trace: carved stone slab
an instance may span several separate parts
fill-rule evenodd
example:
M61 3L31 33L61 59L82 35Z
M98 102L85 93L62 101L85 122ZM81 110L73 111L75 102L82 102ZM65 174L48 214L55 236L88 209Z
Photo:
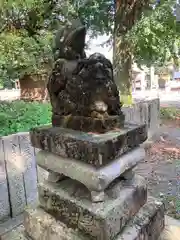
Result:
M34 154L34 150L32 146L30 144L29 135L27 135L26 133L24 134L19 135L20 153L23 158L24 162L24 170L23 174L24 182L25 193L27 205L32 205L36 203L38 199L37 192L37 175L36 162Z
M84 236L81 236L77 231L67 227L66 225L61 222L56 220L56 219L46 212L41 208L37 207L39 208L30 209L26 209L24 215L24 222L25 232L28 237L28 240L32 239L35 240L41 240L39 239L48 240L77 240L89 240L89 238Z
M9 219L10 213L10 206L8 194L8 181L6 171L6 165L4 153L4 146L3 141L4 140L0 139L0 194L0 222L3 221L5 221L8 217Z
M145 156L145 152L143 148L139 147L131 151L116 159L109 164L101 168L97 169L89 164L72 159L63 158L57 155L50 153L46 151L41 151L37 154L36 159L38 165L46 170L65 175L66 176L78 181L85 185L90 191L102 191L114 180L121 175L126 171L133 168L139 161L143 160ZM54 174L55 177L58 174Z
M164 204L151 197L148 197L148 201L147 202L127 225L123 231L122 233L117 236L116 240L143 240L141 239L147 240L145 239L152 240L158 240L162 231L163 231L165 223L164 222L164 213L165 211Z
M115 237L114 240L140 240L144 239L153 240L157 240L161 233L164 227L164 206L161 202L157 202L157 200L150 197L149 196L147 202L127 225L122 231L122 232ZM76 240L86 240L95 239L88 236L84 236L79 233L77 229L76 230L69 228L64 224L62 222L58 221L53 217L42 209L40 207L35 209L25 209L25 230L28 235L32 237L32 239L37 240L41 239L46 240L63 240L61 239L67 240L71 239ZM5 240L16 239L12 237L10 238L2 238ZM104 238L100 239L104 240Z
M70 179L65 180L55 184L46 182L39 185L39 201L41 206L49 213L57 219L64 223L69 227L73 229L78 229L81 234L85 236L89 236L89 239L106 240L112 240L122 229L125 226L132 216L134 216L145 203L147 196L147 192L146 185L143 178L139 176L135 176L133 180L129 181L123 181L117 180L105 191L105 201L101 203L91 203L89 191L82 185Z
M116 158L120 157L123 154L136 147L147 139L147 130L146 125L142 125L126 124L123 129L111 131L103 134L87 133L73 130L65 128L46 126L35 128L30 131L30 136L32 145L36 148L39 148L66 158L71 158L85 162L93 165L97 167L100 167L107 164Z
M17 135L10 135L4 138L4 149L5 155L6 167L8 182L9 199L11 207L11 214L13 218L23 212L25 207L27 203L26 200L24 182L24 178L23 174L24 170L24 161L22 156L20 152L19 140Z

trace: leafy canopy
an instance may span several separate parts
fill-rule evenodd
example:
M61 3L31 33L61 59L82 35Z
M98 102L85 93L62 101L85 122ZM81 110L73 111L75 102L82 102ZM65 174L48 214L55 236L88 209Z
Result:
M180 24L177 24L176 20L176 16L174 14L174 9L176 5L176 0L149 0L149 5L142 12L140 20L135 23L132 29L129 30L125 37L131 43L132 47L132 53L136 61L141 64L151 65L152 64L163 65L164 63L172 58L177 58L179 49L180 41ZM74 16L78 17L91 31L93 37L99 34L104 34L111 35L109 42L112 44L114 31L115 7L117 0L94 0L90 1L86 0L69 0L68 3L73 6L74 12ZM132 6L135 1L132 1ZM143 5L143 0L141 0Z
M134 48L133 51L134 56L137 62L148 65L154 64L161 65L168 61L172 58L178 57L178 50L180 42L180 34L179 36L180 31L179 26L176 21L176 17L173 13L173 7L175 4L175 0L166 0L152 11L149 16L143 15L141 19L127 35L127 36L133 43Z
M56 30L67 21L78 17L87 27L91 32L93 36L104 33L113 35L114 28L115 1L109 0L54 0L50 1L46 0L0 0L0 76L4 79L13 79L21 77L26 73L32 73L41 71L44 67L44 64L51 64L52 56L52 39ZM161 64L168 58L172 57L177 51L179 44L179 38L175 18L173 14L172 7L176 4L174 0L163 0L159 3L156 1L152 1L149 10L142 15L141 19L126 35L127 39L133 43L133 47L132 52L138 62L155 63ZM154 3L158 3L155 9L151 9Z
M0 3L0 75L4 82L10 80L14 80L21 77L25 74L34 73L38 72L44 68L44 64L51 63L52 53L51 47L53 34L52 33L52 27L55 26L57 20L56 19L53 14L54 6L47 1L39 0L41 1L33 0L2 0Z

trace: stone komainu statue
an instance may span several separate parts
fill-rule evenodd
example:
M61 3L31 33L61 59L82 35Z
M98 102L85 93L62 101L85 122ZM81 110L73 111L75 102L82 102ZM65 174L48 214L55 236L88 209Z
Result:
M121 110L121 105L117 88L113 78L113 70L111 62L101 54L96 53L87 58L84 51L85 45L86 29L83 25L79 26L75 24L70 26L64 27L56 37L56 44L54 49L55 57L54 55L55 60L54 67L50 76L47 87L52 105L52 125L69 128L76 130L96 132L102 133L113 129L122 127L124 122L124 116Z

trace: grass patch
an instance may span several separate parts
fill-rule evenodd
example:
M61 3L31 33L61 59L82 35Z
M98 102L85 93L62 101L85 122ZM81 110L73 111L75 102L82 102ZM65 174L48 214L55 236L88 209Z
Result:
M167 216L168 215L176 219L180 219L180 198L179 200L178 196L166 196L163 200L165 204L167 212Z
M169 107L165 108L160 108L160 118L163 120L180 120L180 109Z

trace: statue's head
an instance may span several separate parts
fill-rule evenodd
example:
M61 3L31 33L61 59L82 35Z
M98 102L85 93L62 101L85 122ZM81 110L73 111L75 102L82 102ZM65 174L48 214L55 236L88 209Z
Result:
M89 109L88 110L87 116L91 116L91 112L95 110L100 113L103 112L97 105L101 104L106 111L110 115L118 115L120 108L119 93L113 78L113 70L112 63L103 55L99 53L96 53L91 55L88 59L80 61L78 66L73 75L73 81L77 84L75 85L76 91L68 90L72 93L71 95L72 99L76 99L77 104L76 109L79 109L81 106L81 115L85 114L85 109Z
M113 77L113 67L111 62L103 55L99 53L93 53L89 58L90 62L93 62L94 60L95 64L92 64L93 69L90 71L94 72L94 78L101 79L112 79Z
M56 56L57 54L56 58L64 58L68 60L71 60L79 58L84 58L85 39L86 35L86 27L83 25L78 21L74 21L72 22L67 24L59 30L59 32L56 37L56 42L55 51L57 51Z

